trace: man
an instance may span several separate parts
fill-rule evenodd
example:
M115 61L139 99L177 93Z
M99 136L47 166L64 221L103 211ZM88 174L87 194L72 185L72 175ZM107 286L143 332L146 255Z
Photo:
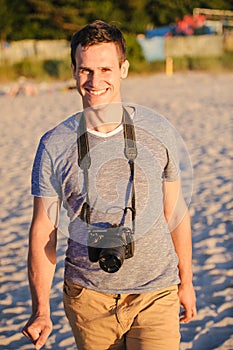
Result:
M196 315L195 294L192 282L192 247L189 215L182 196L175 149L174 135L168 124L159 117L145 116L143 108L123 104L120 91L121 80L127 77L129 64L126 58L125 41L119 29L102 21L95 21L74 35L71 44L72 72L83 102L84 112L76 114L43 136L35 159L32 177L32 193L34 197L34 210L30 233L28 265L32 304L32 315L22 332L40 349L45 343L52 329L50 316L49 297L56 261L57 213L62 203L70 219L68 246L65 263L64 306L79 350L126 350L179 349L180 336L179 321L188 322ZM179 319L180 304L185 309Z

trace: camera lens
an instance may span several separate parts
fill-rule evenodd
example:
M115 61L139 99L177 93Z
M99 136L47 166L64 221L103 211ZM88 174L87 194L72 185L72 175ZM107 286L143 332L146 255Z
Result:
M117 272L123 264L125 256L125 251L124 247L116 247L118 248L106 249L102 249L102 251L100 253L99 260L99 264L102 269L106 272L111 273Z

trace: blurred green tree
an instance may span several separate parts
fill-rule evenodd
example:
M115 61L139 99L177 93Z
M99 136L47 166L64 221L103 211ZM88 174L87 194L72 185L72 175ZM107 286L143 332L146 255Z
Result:
M7 0L0 0L0 19L1 17L0 24L0 39L1 43L2 43L8 40L8 36L11 32L12 28L12 24L13 20L9 9Z
M177 19L181 19L186 14L192 14L194 8L203 8L216 9L233 10L233 1L223 0L146 0L146 9L147 13L150 13L151 25L157 27L161 26L165 26L176 22Z
M26 0L0 0L0 34L1 40L42 39L69 39L73 33L87 23L95 19L100 19L111 22L115 22L125 33L141 33L150 27L156 27L168 25L183 17L187 13L192 13L194 7L200 7L233 10L233 0Z

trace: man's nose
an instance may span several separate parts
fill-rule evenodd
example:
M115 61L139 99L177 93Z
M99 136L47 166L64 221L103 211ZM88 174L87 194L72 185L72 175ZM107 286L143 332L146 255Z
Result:
M96 87L95 88L99 87L101 80L101 76L100 72L96 71L94 71L90 74L89 79L90 83L91 81L92 87Z

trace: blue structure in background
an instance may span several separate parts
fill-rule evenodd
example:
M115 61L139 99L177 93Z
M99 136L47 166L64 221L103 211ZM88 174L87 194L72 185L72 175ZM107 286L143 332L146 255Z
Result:
M196 25L196 22L192 22L192 16L184 16L184 20L179 21L176 25L171 25L153 29L145 31L145 37L138 37L137 39L141 47L146 60L150 62L153 61L163 61L166 59L165 50L165 43L166 37L185 36L191 35L195 35L214 34L208 26L204 25ZM188 22L191 21L191 23Z
M138 37L137 39L142 49L144 55L147 61L151 62L152 61L163 61L165 58L165 38L161 36L156 36L158 37L153 37L149 39L147 38L142 38Z
M150 30L146 30L145 33L145 34L148 39L152 38L156 36L157 37L165 36L169 33L174 32L174 31L176 27L175 25L171 26L166 26L158 28L155 28Z

